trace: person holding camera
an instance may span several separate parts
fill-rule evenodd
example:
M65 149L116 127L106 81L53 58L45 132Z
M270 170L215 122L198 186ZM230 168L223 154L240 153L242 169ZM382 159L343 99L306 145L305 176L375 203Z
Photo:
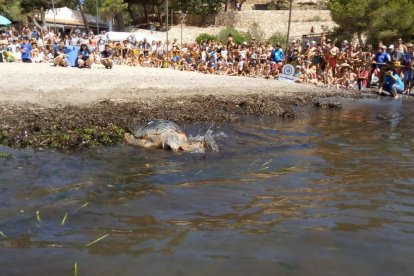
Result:
M378 93L379 95L384 94L383 90L390 93L389 94L391 97L398 98L398 93L402 93L404 90L404 84L400 77L393 68L389 67L386 70L383 83L380 87Z

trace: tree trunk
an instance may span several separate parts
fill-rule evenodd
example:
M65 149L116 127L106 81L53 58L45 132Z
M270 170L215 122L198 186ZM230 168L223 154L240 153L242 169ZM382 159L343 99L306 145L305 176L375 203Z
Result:
M41 26L37 21L35 17L33 15L32 20L32 22L37 28L43 32L44 28L44 26Z
M143 6L145 18L146 24L149 24L149 20L147 7L145 3L144 2Z
M84 24L85 28L87 33L89 33L89 26L87 21L86 18L82 3L81 4L81 0L77 0L79 8Z
M362 45L364 44L362 39L362 35L361 32L357 32L357 36L359 44Z
M138 21L135 16L132 10L131 9L130 5L128 5L127 9L132 19L132 22L134 25L138 23Z
M40 29L46 29L46 24L45 15L45 11L43 7L41 7L41 15L40 13L42 24L42 28Z
M158 20L160 24L161 27L163 24L161 12L160 6L159 5L155 6L157 7L157 14Z
M115 30L118 31L123 31L124 27L124 24L123 17L122 13L117 13L119 14L116 14L114 18L115 20Z

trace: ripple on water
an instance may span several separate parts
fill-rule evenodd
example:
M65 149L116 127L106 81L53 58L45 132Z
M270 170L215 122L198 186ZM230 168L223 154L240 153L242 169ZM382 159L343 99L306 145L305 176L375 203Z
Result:
M204 134L209 125L183 126L194 140L206 139L213 146L203 154L174 153L152 149L146 150L123 146L67 154L47 151L0 149L12 154L11 158L0 159L0 254L0 264L8 275L71 274L75 260L84 275L136 275L137 271L145 275L193 275L195 270L201 275L242 274L321 274L377 274L382 275L413 274L411 257L414 252L414 143L412 138L413 111L410 103L380 100L351 106L340 112L326 111L312 111L294 120L248 119L244 122L216 125Z

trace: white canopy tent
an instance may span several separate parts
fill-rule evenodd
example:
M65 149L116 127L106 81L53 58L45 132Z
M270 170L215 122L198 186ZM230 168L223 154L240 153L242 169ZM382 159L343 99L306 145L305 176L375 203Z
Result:
M49 25L54 24L64 25L77 26L83 26L84 23L81 15L80 11L70 9L66 7L61 7L63 8L58 8L46 10L45 15L45 20ZM97 22L96 17L88 14L85 15L87 21L91 27L95 27ZM101 19L99 21L99 25L107 29L107 23Z
M114 41L122 41L127 39L130 35L134 35L136 37L137 41L141 41L145 39L146 37L147 41L151 43L153 40L157 40L156 37L150 34L138 32L133 32L135 33L129 32L109 32L107 33L109 40Z

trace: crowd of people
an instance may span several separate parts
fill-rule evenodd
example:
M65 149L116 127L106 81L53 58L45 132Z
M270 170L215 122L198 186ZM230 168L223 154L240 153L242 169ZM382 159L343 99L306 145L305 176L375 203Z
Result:
M413 46L410 42L406 44L400 39L388 47L380 43L374 48L372 44L363 45L355 43L332 41L323 34L293 40L287 48L283 50L280 44L273 45L252 39L251 41L238 44L233 41L233 37L229 35L226 42L210 41L180 44L176 39L167 42L157 41L137 40L133 34L122 41L111 41L105 31L96 36L93 32L86 33L76 29L67 34L24 27L21 32L11 28L0 33L0 62L39 62L51 63L57 66L70 66L67 56L67 46L78 46L76 65L81 68L90 68L95 64L101 64L110 69L115 65L171 68L184 71L197 71L201 73L273 79L278 79L284 65L291 64L295 68L293 76L295 82L339 89L360 89L375 85L395 96L399 93L409 94L414 85L413 76Z

